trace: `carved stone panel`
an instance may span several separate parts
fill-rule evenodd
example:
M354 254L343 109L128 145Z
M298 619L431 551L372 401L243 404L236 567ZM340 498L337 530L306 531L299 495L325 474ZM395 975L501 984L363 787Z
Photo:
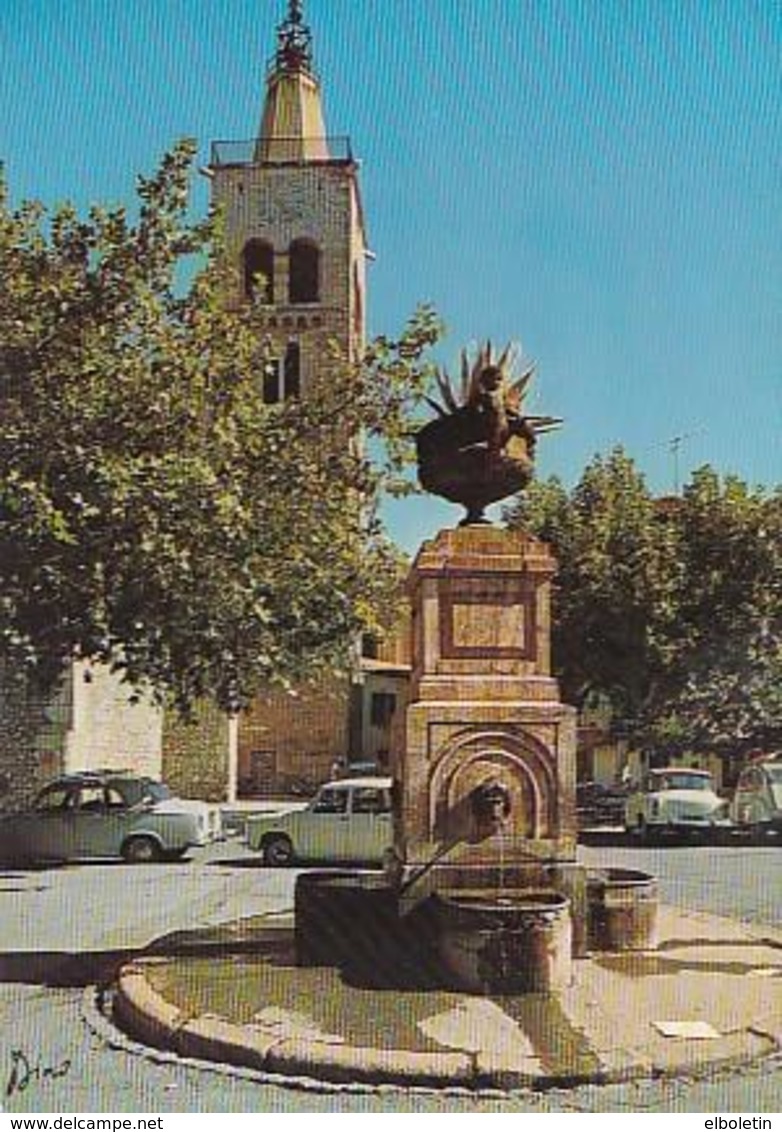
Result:
M530 582L500 576L476 579L444 579L441 586L440 653L443 659L493 659L534 660L536 643L536 609L534 588Z

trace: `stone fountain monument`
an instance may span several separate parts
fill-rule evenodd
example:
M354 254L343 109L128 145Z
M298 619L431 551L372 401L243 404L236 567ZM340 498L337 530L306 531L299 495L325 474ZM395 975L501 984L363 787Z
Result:
M437 374L443 405L430 400L438 415L416 436L421 486L467 508L463 523L424 543L412 566L408 586L411 605L413 666L404 742L393 761L394 840L385 878L305 879L297 890L297 930L302 961L329 961L366 946L373 964L379 946L394 960L422 955L430 944L442 983L475 992L550 993L563 989L572 977L571 961L595 946L645 948L653 944L656 894L649 878L613 870L591 880L576 860L575 787L576 710L561 702L550 664L550 587L557 566L547 546L526 533L491 526L483 516L485 506L525 487L531 477L537 434L558 426L557 418L523 415L522 406L532 367L510 381L511 349L495 359L488 343L471 364L464 354L458 395L446 373Z
M405 907L437 893L462 923L466 901L483 923L494 907L506 920L513 905L523 909L527 918L536 909L551 924L563 902L549 899L553 890L568 895L571 909L583 903L583 874L576 864L575 791L576 710L561 703L549 660L549 591L556 564L544 545L526 535L482 525L469 525L443 532L422 547L413 566L410 581L414 643L414 663L404 751L392 768L399 801L394 813L394 856ZM575 928L577 952L584 936L571 913L571 926L563 925L563 939Z
M393 768L399 803L395 810L394 853L403 906L435 898L445 958L463 985L492 981L533 989L567 981L574 934L576 955L583 950L584 877L575 862L575 710L561 702L550 668L550 585L557 566L546 546L526 534L487 525L483 507L527 485L532 473L536 435L561 423L554 418L521 415L523 398L533 370L530 366L512 384L507 378L512 361L510 347L495 361L488 343L472 364L463 353L459 395L446 374L437 375L444 405L433 404L439 416L417 434L421 485L465 506L467 514L460 528L443 531L420 549L409 579L413 641L413 671L404 750ZM519 924L525 937L535 934L533 922L539 923L551 962L537 972L513 970ZM478 970L475 952L495 924L503 942L493 976ZM477 926L477 938L470 944L471 922Z

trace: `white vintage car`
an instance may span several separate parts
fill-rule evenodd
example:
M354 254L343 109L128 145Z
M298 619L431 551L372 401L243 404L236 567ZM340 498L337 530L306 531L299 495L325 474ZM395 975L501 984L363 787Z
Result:
M731 804L731 816L737 828L759 834L773 833L782 837L782 751L748 764L741 772Z
M647 840L666 832L692 832L711 833L729 826L727 803L715 793L713 776L705 770L682 767L668 767L649 771L640 786L630 794L625 805L625 829Z
M391 778L379 776L340 779L323 785L307 806L275 814L252 817L247 820L246 844L249 848L261 852L264 863L273 866L285 866L297 861L328 861L381 862L392 841L391 812Z
M147 777L121 772L86 772L64 775L41 789L30 809L0 818L0 862L11 864L38 861L122 857L129 864L179 858L192 846L202 846L221 837L220 809L205 802L175 798L165 785Z

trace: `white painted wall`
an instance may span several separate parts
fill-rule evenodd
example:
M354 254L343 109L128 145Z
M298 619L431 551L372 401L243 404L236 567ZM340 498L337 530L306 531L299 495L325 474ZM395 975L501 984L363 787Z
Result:
M163 711L147 697L134 704L128 700L133 691L105 666L78 662L73 665L72 680L72 723L65 740L65 770L70 771L105 768L128 769L157 778L161 777L162 757Z

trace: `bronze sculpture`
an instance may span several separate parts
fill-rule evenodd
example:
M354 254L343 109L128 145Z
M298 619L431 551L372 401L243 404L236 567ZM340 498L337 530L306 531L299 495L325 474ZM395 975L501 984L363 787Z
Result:
M523 489L532 478L537 434L558 427L561 421L555 417L522 415L524 395L535 369L531 364L517 377L511 379L514 360L513 349L509 344L498 359L493 358L491 344L487 342L471 365L466 351L462 351L461 400L457 398L447 372L439 370L436 375L444 406L427 397L427 402L438 412L438 417L420 429L416 435L419 480L423 489L465 506L467 513L461 525L485 522L484 507Z

